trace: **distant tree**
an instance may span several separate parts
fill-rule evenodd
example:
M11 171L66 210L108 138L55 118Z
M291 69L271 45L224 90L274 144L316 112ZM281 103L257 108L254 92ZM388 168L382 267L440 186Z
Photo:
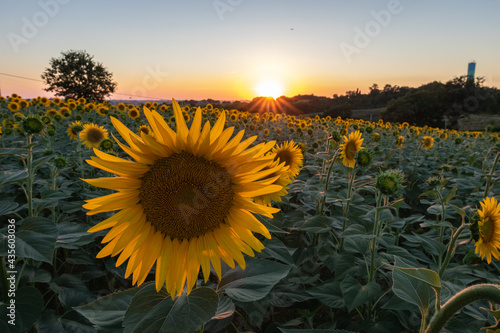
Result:
M100 63L93 60L93 57L84 51L79 51L71 50L66 52L62 52L60 58L51 58L50 65L41 76L48 88L43 89L50 92L54 92L56 96L75 99L84 98L88 100L101 101L115 91L117 85L112 79L112 74Z

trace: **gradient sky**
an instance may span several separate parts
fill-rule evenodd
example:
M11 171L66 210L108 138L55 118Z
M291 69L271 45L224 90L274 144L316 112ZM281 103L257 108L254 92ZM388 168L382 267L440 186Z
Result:
M365 93L373 83L416 87L435 80L443 82L466 73L468 61L477 61L476 76L484 77L488 86L500 87L500 1L365 0L317 0L313 1L285 0L189 0L185 1L51 0L28 1L0 0L0 72L39 80L50 59L67 50L85 50L111 71L118 86L113 98L127 99L132 95L154 98L243 100L258 96L256 88L265 81L274 81L282 85L284 95L311 94L328 97L358 88ZM43 83L0 75L0 88L3 96L17 93L26 98L51 95L43 90Z

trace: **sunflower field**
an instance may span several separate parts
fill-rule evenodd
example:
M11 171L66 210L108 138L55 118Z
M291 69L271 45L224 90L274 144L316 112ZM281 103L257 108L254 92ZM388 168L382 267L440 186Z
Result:
M468 132L351 119L311 117L217 109L208 104L201 108L180 105L174 100L170 105L148 102L141 105L39 98L27 100L15 95L0 99L0 245L1 266L0 332L225 332L332 333L365 332L496 332L500 330L500 218L498 161L500 157L499 135L490 131Z

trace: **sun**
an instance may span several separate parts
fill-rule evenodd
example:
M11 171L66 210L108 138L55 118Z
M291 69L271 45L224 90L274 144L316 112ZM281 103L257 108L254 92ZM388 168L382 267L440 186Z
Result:
M261 83L255 89L258 95L264 97L271 97L275 99L278 97L283 95L283 86L275 81L265 81Z

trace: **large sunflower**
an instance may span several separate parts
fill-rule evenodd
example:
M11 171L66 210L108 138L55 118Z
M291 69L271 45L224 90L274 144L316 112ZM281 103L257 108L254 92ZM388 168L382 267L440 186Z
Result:
M357 130L357 131L350 133L348 137L344 135L343 140L344 141L340 146L341 154L341 158L343 158L342 163L346 166L353 168L356 160L356 153L360 150L365 148L362 145L364 139L361 138L361 132Z
M108 131L102 126L91 123L92 124L84 124L83 129L80 133L80 139L84 144L88 148L98 148L100 143L103 139L107 139L109 136Z
M139 285L143 283L152 267L156 263L156 290L165 285L172 297L181 293L187 284L187 294L192 290L201 268L206 282L209 276L211 263L217 275L221 276L221 259L231 267L235 267L234 259L244 270L245 262L242 252L253 257L253 251L260 251L265 247L251 232L257 232L270 239L269 231L254 216L252 212L270 217L279 210L254 203L249 198L279 191L283 187L272 184L273 179L264 179L269 175L279 170L280 166L266 168L273 160L273 156L266 155L275 142L264 143L248 148L257 137L252 137L241 142L245 131L241 131L230 140L234 130L233 126L224 130L225 114L221 114L213 129L207 121L202 128L202 111L199 107L188 130L180 107L174 99L173 107L177 131L173 132L159 113L144 108L144 113L154 133L154 137L144 134L136 135L115 118L111 119L116 129L129 146L117 141L121 148L133 158L136 162L112 156L97 150L88 163L118 176L98 179L85 179L89 184L114 190L119 192L89 200L83 207L89 210L88 215L112 211L120 211L90 229L89 233L111 228L103 241L107 245L99 252L98 258L118 255L117 266L128 260L126 277L133 275L132 283Z
M479 253L479 255L483 260L486 256L488 264L491 263L491 257L492 253L496 259L500 259L500 254L498 250L500 247L500 205L494 197L487 197L480 202L482 209L478 210L478 212L480 219L478 222L479 238L475 243L475 253Z

